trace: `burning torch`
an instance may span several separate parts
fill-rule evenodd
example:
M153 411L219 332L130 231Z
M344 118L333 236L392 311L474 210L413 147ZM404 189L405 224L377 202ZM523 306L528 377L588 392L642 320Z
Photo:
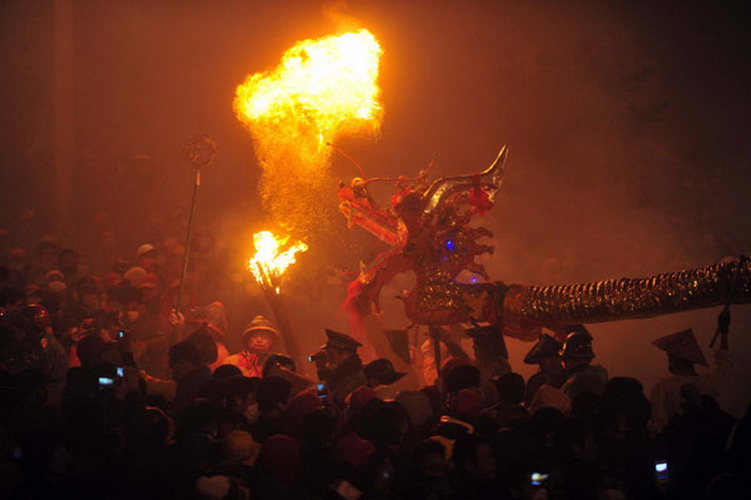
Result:
M278 238L268 230L254 234L255 255L249 260L248 265L256 281L263 291L266 299L273 313L289 355L294 359L299 372L304 372L304 365L300 357L297 342L282 293L282 286L285 279L287 269L296 262L296 253L307 251L308 247L304 242L296 242L288 246L286 250L281 250L289 242L289 237Z

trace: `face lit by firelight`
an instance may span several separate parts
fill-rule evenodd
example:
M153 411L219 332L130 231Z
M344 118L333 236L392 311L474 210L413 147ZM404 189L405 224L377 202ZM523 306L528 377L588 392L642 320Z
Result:
M269 351L274 340L272 335L262 330L260 330L250 335L247 341L247 349L251 351L261 352L265 352Z

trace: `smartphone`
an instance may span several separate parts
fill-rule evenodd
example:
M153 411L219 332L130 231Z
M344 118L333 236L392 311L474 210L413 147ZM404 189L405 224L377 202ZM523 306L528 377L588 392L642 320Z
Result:
M122 378L124 375L124 368L122 367L117 367L116 370L117 376Z
M110 377L98 377L98 384L100 388L105 388L110 387L114 385L114 379Z
M119 330L116 335L116 338L119 340L124 339L126 334L125 330Z
M657 481L662 483L670 481L669 469L667 461L662 460L660 461L656 461L654 466L655 474Z
M530 475L530 485L536 487L547 487L549 478L549 473L533 472Z
M328 396L328 392L325 383L320 383L316 385L317 395L320 401L324 403L327 401Z

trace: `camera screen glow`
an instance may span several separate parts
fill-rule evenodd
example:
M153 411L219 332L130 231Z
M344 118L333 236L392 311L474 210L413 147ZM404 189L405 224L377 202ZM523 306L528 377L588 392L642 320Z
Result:
M545 484L548 479L549 475L544 473L534 472L530 475L531 484L534 486L541 486Z
M659 462L655 464L655 471L658 472L662 472L666 471L668 467L666 462Z

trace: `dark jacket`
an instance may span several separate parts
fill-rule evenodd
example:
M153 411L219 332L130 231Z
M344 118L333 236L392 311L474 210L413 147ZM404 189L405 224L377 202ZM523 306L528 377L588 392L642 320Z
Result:
M344 399L350 393L357 388L366 384L366 379L363 370L362 362L358 355L356 354L349 358L336 368L328 377L324 377L328 383L330 393L339 404L343 406Z
M209 367L205 365L201 365L181 379L177 383L175 397L172 406L172 411L174 415L178 414L192 401L197 397L201 388L206 381L210 379L212 373Z

